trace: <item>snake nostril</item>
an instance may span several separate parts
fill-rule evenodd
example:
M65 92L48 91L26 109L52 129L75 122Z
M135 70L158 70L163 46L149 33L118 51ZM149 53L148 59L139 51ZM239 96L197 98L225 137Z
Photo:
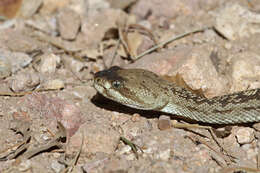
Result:
M102 80L100 78L96 78L96 82L98 83Z

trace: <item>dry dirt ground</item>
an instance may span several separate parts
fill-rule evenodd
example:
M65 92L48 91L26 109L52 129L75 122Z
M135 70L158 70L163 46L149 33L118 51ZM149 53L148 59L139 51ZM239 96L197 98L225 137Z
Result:
M259 150L260 124L256 123L227 126L219 126L204 124L199 125L213 127L218 145L207 129L190 128L184 129L173 127L172 123L193 124L199 123L157 112L131 109L104 98L96 93L91 81L94 73L114 65L126 68L143 68L173 80L180 79L182 85L187 85L192 91L196 91L208 98L249 89L260 88L260 2L256 0L205 0L134 0L128 1L112 0L3 0L0 3L0 152L0 172L36 172L50 173L54 172L121 173L147 173L151 172L162 173L221 172L225 173L242 172L259 172L260 158ZM171 41L139 58L138 55L158 44L183 34L180 38ZM132 147L127 141L121 139L127 139L133 143Z

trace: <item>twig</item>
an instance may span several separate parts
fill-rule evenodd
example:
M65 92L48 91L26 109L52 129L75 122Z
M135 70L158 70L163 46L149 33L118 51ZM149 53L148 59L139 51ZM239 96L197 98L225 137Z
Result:
M172 126L175 128L182 128L187 129L192 128L205 129L209 131L211 135L211 136L216 143L220 148L229 158L232 162L235 162L236 157L235 157L228 153L228 151L222 146L221 145L216 136L215 135L211 126L201 126L197 124L184 124L172 122Z
M127 145L129 145L134 153L137 159L140 157L138 157L137 148L140 149L141 153L142 152L144 151L140 148L142 147L140 147L129 140L124 137L121 136L120 139L121 140Z
M119 47L121 41L120 38L119 38L117 42L115 50L110 64L109 67L111 67L113 65L115 58L117 54L117 51Z
M16 97L20 97L25 95L35 93L33 92L38 92L49 91L60 90L60 88L58 89L37 89L32 91L20 92L16 93L8 92L0 92L0 96L7 96Z
M77 162L79 157L82 150L83 145L84 141L84 136L82 133L82 140L81 145L79 149L79 150L76 155L73 159L70 165L65 169L64 170L62 173L71 173L73 170Z
M185 36L199 32L202 32L208 29L210 29L213 27L204 27L206 28L199 29L195 29L195 30L184 33L177 36L175 36L171 38L170 39L158 44L158 45L155 46L147 50L140 54L136 57L135 58L134 57L135 61L139 59L145 55L157 49L158 48L163 46L175 40L185 37Z

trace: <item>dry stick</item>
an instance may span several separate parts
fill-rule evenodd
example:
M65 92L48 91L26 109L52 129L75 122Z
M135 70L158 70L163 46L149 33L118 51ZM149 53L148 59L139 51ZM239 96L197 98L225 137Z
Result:
M128 56L130 52L129 47L127 43L127 39L128 39L125 32L124 33L121 27L118 27L118 30L119 38L122 44L125 51L126 52L128 53ZM126 26L124 27L126 28ZM126 30L128 29L124 29Z
M188 136L187 137L195 143L197 142L195 141L197 141L206 146L213 151L219 156L223 159L224 159L227 164L228 161L223 154L219 152L212 147L208 144L207 143L205 140L197 138L196 136L194 140L192 137ZM216 160L218 164L222 167L224 166L224 163L221 162L216 159L212 156L211 157L215 159L215 162Z
M260 152L258 148L257 161L257 169L260 169Z
M67 133L65 128L58 120L57 124L58 128L59 131L57 132L52 140L46 144L40 145L39 147L31 149L32 150L26 151L26 152L23 156L24 158L29 159L41 152L45 151L49 149L50 149L55 146L59 148L62 148L63 146L62 142L62 138L64 138L68 139L67 137Z
M135 59L135 61L139 59L145 55L159 48L160 47L161 47L175 40L185 37L185 36L199 32L202 32L208 29L212 29L212 27L204 27L206 28L199 29L195 29L195 30L184 33L177 36L175 36L171 38L170 39L158 44L158 45L155 46L145 51L133 59Z
M78 160L83 147L84 139L84 135L82 132L82 139L81 144L79 150L74 158L71 163L69 167L68 165L68 168L64 169L65 170L61 173L71 173L73 170Z
M17 93L5 92L0 92L0 96L8 96L15 97L19 97L23 96L27 94L31 94L36 91L29 91L27 92L21 92Z
M121 41L120 37L117 42L115 50L110 64L109 66L110 68L113 64L116 56L117 55L117 51L119 47Z
M236 172L244 172L244 171L248 173L259 173L260 170L255 168L245 167L241 167L237 166L239 167L227 167L222 169L217 173L229 173L233 172L231 173Z
M35 92L51 91L56 90L61 90L59 89L36 89L36 90L24 92L15 93L9 92L0 92L0 96L7 96L16 97L20 97L25 95L34 93Z
M31 150L26 152L24 155L25 158L28 159L32 158L33 157L39 153L42 152L46 151L52 148L52 147L56 147L55 146L59 148L62 148L62 144L58 141L51 141L51 142L44 145L42 145L39 147L32 149Z
M237 158L228 153L228 151L223 147L221 145L214 133L212 127L208 126L201 126L197 124L186 124L176 123L172 122L172 126L175 128L185 128L183 129L194 128L205 129L209 130L210 133L213 139L216 143L227 156L229 156L229 158L232 162L236 161L235 160L233 160ZM225 158L224 160L226 160Z
M129 140L124 137L121 136L120 139L122 141L126 144L130 146L135 155L137 159L139 159L137 151L137 149L141 149L140 150L143 154L143 150L140 148L142 147L140 147Z

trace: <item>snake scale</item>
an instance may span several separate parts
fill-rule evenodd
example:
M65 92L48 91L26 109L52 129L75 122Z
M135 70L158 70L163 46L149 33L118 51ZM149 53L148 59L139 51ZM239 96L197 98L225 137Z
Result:
M255 122L260 122L260 89L253 89L222 96L215 97L210 99L197 95L175 84L163 79L154 73L143 69L125 69L115 66L108 69L98 72L94 76L94 87L99 93L108 98L119 103L136 109L160 111L169 114L182 116L196 121L214 124L233 124Z

